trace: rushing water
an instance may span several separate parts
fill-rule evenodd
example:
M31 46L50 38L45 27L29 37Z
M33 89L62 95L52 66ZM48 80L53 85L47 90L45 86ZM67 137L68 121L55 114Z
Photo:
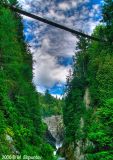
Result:
M55 143L56 148L53 154L55 155L53 156L58 156L57 153L60 147L61 148L63 144L62 140L63 142L63 133L64 131L63 120L62 116L56 115L58 116L54 116L54 115L50 117L47 117L43 119L44 123L46 123L48 127L48 129L51 135L56 141L56 144L54 141L54 145ZM65 158L59 156L58 159L59 160L65 160Z
M63 144L62 142L56 142L56 150L54 151L54 155L56 155L59 148L61 148ZM65 160L65 158L61 157L59 157L58 160Z

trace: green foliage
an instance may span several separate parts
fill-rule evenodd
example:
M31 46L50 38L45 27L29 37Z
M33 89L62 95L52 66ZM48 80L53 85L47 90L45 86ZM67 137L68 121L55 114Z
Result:
M113 127L112 129L113 121L113 99L109 99L111 100L107 100L103 106L99 107L94 115L93 114L92 120L92 124L89 130L88 136L91 141L93 141L94 145L96 146L93 151L95 153L92 153L93 156L97 156L99 160L105 158L110 160L110 156L113 152L112 153L113 147ZM90 155L91 157L91 154Z
M39 99L42 115L44 117L46 117L54 115L58 115L62 114L62 108L64 104L64 100L62 100L55 98L54 97L50 95L48 90L46 90L45 95L39 94Z
M41 111L39 103L39 97L37 92L35 88L32 83L32 57L24 41L23 32L23 28L20 16L1 6L0 7L0 157L2 154L7 155L16 154L16 150L22 155L27 154L25 155L41 156L45 160L54 160L53 154L53 150L44 140L45 131L45 127L42 122L41 117ZM10 0L10 4L17 4L17 0Z
M67 81L69 82L68 87L66 101L66 103L63 110L64 116L64 123L66 127L66 141L67 143L75 141L74 142L81 137L82 139L83 137L83 136L80 130L81 130L81 117L83 117L84 113L85 112L86 112L85 106L83 100L84 93L86 85L87 85L86 76L86 72L88 60L86 50L88 41L87 40L87 39L80 38L80 42L78 42L77 48L81 49L77 52L76 52L74 68L74 72L70 80Z
M78 50L75 55L75 59L73 67L75 72L68 78L68 84L66 102L63 110L65 129L66 127L65 134L65 141L68 145L75 143L74 151L78 145L77 142L82 142L82 147L80 148L81 152L85 157L86 160L112 160L113 158L113 98L113 42L112 38L113 32L113 0L105 0L103 8L103 18L104 24L97 26L93 33L93 36L98 37L104 39L108 41L108 43L97 42L93 41L88 42L86 39L80 38L77 47ZM85 100L84 98L87 88L89 91L89 97L87 92L87 97ZM89 106L87 106L86 101L90 101ZM81 123L81 119L84 121Z
M113 1L111 0L103 0L105 1L103 9L103 21L107 24L106 27L105 31L107 39L108 39L111 44L112 44L113 40L112 42L113 28Z

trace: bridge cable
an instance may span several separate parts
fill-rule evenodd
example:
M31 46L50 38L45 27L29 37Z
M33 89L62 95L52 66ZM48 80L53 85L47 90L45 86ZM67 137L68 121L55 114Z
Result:
M60 29L64 30L73 34L74 35L82 36L82 37L90 39L95 41L104 42L106 43L108 41L100 39L96 37L91 36L81 32L75 30L66 26L60 24L56 22L49 20L45 18L40 17L36 15L30 13L16 7L8 4L8 5L4 3L3 6L10 9L11 10L20 14L31 18L42 22L50 25Z

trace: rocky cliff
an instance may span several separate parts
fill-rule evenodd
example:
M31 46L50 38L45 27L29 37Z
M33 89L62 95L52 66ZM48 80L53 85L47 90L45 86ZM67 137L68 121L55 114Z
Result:
M56 142L61 142L63 139L63 129L64 131L63 127L64 129L63 124L63 120L62 116L58 116L60 115L56 116L47 117L43 119L44 123L46 123L48 127L48 129L53 137L55 138Z
M67 145L64 144L64 145L60 152L64 155L65 155L66 159L67 160L84 160L86 159L86 155L85 152L89 146L93 146L93 144L87 139L83 139L83 137L81 137L80 138L75 140L75 142L73 142ZM90 108L91 101L89 88L86 88L84 93L83 102L84 103L86 112L88 112L88 111ZM85 122L86 120L84 116L82 117L80 117L79 124L78 128L79 132L81 135L82 136L86 133L84 133L84 129L86 126L85 127L86 123Z

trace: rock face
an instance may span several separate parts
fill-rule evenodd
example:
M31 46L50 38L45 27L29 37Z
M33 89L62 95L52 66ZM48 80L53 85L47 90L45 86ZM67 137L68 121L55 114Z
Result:
M89 146L95 147L94 146L88 139L85 139L83 142L82 138L77 140L76 138L76 142L73 142L69 144L66 146L64 146L64 150L62 151L66 158L66 160L86 160L86 156L85 151ZM85 89L84 98L83 96L83 101L85 105L86 109L86 112L90 109L91 99L89 88L88 87ZM79 128L79 133L80 131L83 135L84 134L85 122L85 121L84 117L80 117ZM75 144L77 145L74 145Z
M90 107L91 99L90 100L90 95L89 88L86 88L85 90L84 99L84 103L86 107L87 111Z
M56 140L52 135L48 129L47 128L45 135L45 139L47 142L48 143L55 148L56 146L55 147L56 141Z
M63 139L63 128L64 128L63 124L63 120L62 116L53 116L45 118L42 120L47 124L48 128L48 129L53 137L56 139L56 142L61 142Z
M12 137L10 136L12 135L6 134L5 140L6 140L9 146L12 153L16 155L19 154L20 154L18 150L16 149L14 141Z
M55 147L55 150L53 154L56 155L58 152L60 148L62 148L64 133L63 118L62 116L56 115L58 116L53 116L44 118L43 121L43 122L47 124L48 128L48 131L46 135L46 139L48 142L49 143L54 147ZM58 160L65 160L65 158L59 157Z

